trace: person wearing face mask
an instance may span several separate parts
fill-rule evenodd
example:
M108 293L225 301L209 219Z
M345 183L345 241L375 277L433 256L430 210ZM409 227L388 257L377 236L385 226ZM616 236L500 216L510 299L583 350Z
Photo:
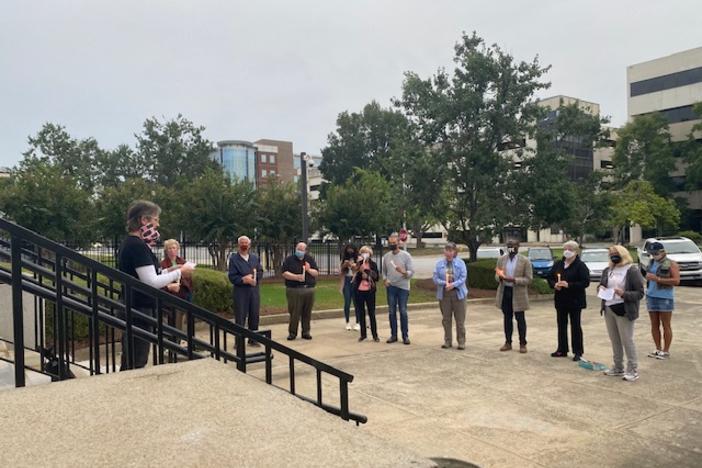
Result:
M397 328L397 311L399 307L400 322L403 344L409 345L407 305L410 291L410 280L414 273L411 254L400 249L399 242L399 237L398 233L392 233L388 239L389 252L384 255L382 261L382 272L387 294L391 334L386 343L393 343L398 341Z
M184 279L191 279L192 267L185 265L176 265L169 271L163 273L160 264L150 247L156 244L160 236L158 231L161 208L153 202L142 200L136 200L127 208L126 221L128 235L121 244L118 257L118 266L119 270L140 280L150 286L160 289ZM122 353L120 371L136 368L142 368L147 364L150 348L150 343L134 336L130 362L127 362L126 353ZM131 308L127 311L131 314L136 310L144 315L155 316L156 299L136 290L132 294ZM152 325L134 314L132 323L142 329L152 331ZM127 333L122 334L122 350L127 348Z
M360 330L359 317L356 313L355 324L352 328L350 321L350 316L351 306L354 301L353 287L352 283L356 266L356 261L358 253L355 247L351 244L347 244L342 251L340 271L340 291L344 299L344 313L347 331L353 330Z
M260 302L260 290L259 283L263 276L263 269L259 257L250 251L251 241L247 236L240 236L237 241L238 251L229 256L228 277L233 286L233 308L235 315L235 323L244 327L248 326L248 330L257 331L259 324ZM249 339L249 345L260 346L256 341Z
M463 260L457 257L458 250L456 244L448 241L444 249L444 257L437 262L433 274L433 281L437 289L436 297L437 297L442 315L442 322L444 329L444 343L441 347L446 350L452 347L452 320L455 320L456 330L457 347L460 351L465 349L466 333L465 329L467 288L468 270Z
M169 271L178 268L186 263L185 259L179 255L180 245L176 239L169 239L163 242L165 257L160 264L162 271ZM163 289L176 296L189 302L192 302L192 295L193 287L191 278L181 278L180 281L169 284ZM184 313L182 311L169 308L168 312L169 316L169 324L180 330L183 330Z
M289 316L290 314L288 340L293 340L297 338L298 325L301 321L302 327L302 338L308 340L313 339L310 333L311 323L311 315L314 302L314 290L319 272L314 258L307 253L307 243L301 242L296 245L294 254L287 257L283 263L282 269L286 287L286 294Z
M567 330L569 318L571 325L571 339L574 356L573 361L579 361L584 353L583 337L581 323L582 310L586 308L586 290L590 283L590 273L588 268L579 256L579 244L574 241L567 241L563 246L563 259L555 262L547 279L551 287L555 289L554 302L557 314L558 342L557 350L550 355L554 357L568 357L568 334Z
M668 258L663 243L653 241L648 250L652 260L649 264L645 278L647 282L646 299L651 325L651 331L656 350L648 354L649 357L661 360L669 359L669 352L673 336L671 324L672 314L674 307L674 286L680 285L680 269L677 263ZM664 343L661 347L661 325L663 329Z
M364 341L367 337L366 321L365 319L367 310L372 335L375 342L379 342L375 312L376 304L376 284L379 278L379 274L377 265L372 259L373 250L368 246L363 246L359 251L360 255L355 264L355 271L352 282L354 294L356 313L360 320L360 334L359 341Z
M638 267L633 264L633 259L627 249L620 245L614 245L609 248L610 263L608 267L604 269L598 288L598 295L602 300L600 313L604 316L613 351L613 367L604 372L607 376L622 377L625 381L633 382L639 379L637 353L634 341L634 324L639 315L639 304L644 295L644 282ZM624 352L627 358L627 368L625 373L623 362Z
M496 269L496 280L499 284L496 296L496 306L502 310L505 338L505 343L499 351L512 351L513 316L516 318L520 343L520 353L527 353L527 326L524 312L529 309L528 288L533 279L533 271L531 263L526 256L518 255L519 244L517 240L509 239L506 244L508 253L498 259Z

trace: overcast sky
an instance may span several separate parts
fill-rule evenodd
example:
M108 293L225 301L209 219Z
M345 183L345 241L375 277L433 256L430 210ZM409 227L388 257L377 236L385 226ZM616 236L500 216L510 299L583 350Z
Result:
M74 1L2 0L0 4L0 166L16 165L27 146L27 138L47 122L62 123L75 138L95 137L102 146L110 149L121 143L134 144L134 135L148 116L173 117L179 113L207 128L206 135L210 140L275 138L294 141L295 152L318 153L335 125L336 114L344 110L356 111L374 98L385 105L400 92L403 71L412 70L426 78L441 66L452 67L453 46L463 31L475 30L490 43L495 42L519 59L529 60L538 54L543 63L554 66L548 76L553 86L541 96L565 94L600 103L604 114L611 116L615 125L626 121L626 66L702 45L699 0L679 1L572 1L366 0L271 1L197 0Z

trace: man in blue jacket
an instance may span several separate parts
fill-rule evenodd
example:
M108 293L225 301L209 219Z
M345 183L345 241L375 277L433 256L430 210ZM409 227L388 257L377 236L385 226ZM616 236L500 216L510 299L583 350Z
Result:
M242 326L246 326L253 331L259 330L260 293L259 282L264 274L259 257L250 252L251 240L246 236L240 236L238 240L238 252L231 254L229 260L228 277L233 286L233 301L235 317L235 323ZM258 346L255 341L249 340L249 345Z
M444 343L441 348L447 349L452 347L452 318L456 323L457 342L459 351L465 349L466 334L465 330L467 287L468 270L463 260L457 257L457 245L450 241L444 248L444 257L437 262L433 275L433 280L437 288L437 297L443 317L442 323L444 328Z

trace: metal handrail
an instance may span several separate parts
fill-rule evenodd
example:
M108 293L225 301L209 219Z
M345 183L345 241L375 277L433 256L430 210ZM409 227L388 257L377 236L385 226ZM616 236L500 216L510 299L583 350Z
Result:
M25 365L23 319L22 290L55 304L54 338L58 346L58 380L68 378L70 364L66 323L68 318L66 314L75 312L89 318L90 352L90 373L101 374L100 345L100 326L104 326L108 337L108 327L112 329L112 365L115 370L114 329L122 330L126 337L126 345L122 351L128 362L133 362L132 350L135 336L149 342L156 348L153 356L154 364L164 364L166 351L192 359L204 358L208 354L218 360L235 362L238 370L246 372L248 363L265 361L265 382L272 385L272 360L274 351L288 357L290 373L290 393L346 420L353 420L358 424L367 422L367 417L349 411L348 386L354 376L275 341L270 336L270 331L254 332L221 317L205 309L164 291L147 285L133 277L90 258L5 219L0 218L0 231L9 232L10 241L0 239L0 256L10 256L12 266L9 270L0 266L0 279L12 285L13 308L15 383L17 387L25 385L24 368L46 373L44 368L37 370ZM317 377L317 398L313 399L297 394L295 388L295 361L308 365L315 369ZM322 373L339 378L340 407L335 407L322 402ZM150 317L130 307L133 292L143 293L156 301L156 317ZM183 311L187 320L187 329L183 331L164 323L164 308ZM210 343L195 337L195 320L205 322L210 328ZM265 351L254 355L245 353L247 339L263 344ZM234 353L227 351L227 334L234 336L236 349ZM87 272L77 271L68 267L69 261L79 265ZM183 337L187 342L186 348L171 340ZM134 319L151 324L153 331L139 325ZM41 249L54 256L53 259L42 258ZM27 243L33 244L39 253L24 247ZM75 283L74 276L86 282L87 286ZM98 275L102 275L110 284L98 281ZM115 288L113 283L119 283L122 288ZM106 294L98 294L98 288ZM107 337L104 348L108 349ZM196 352L196 347L205 352ZM109 373L109 359L106 363Z

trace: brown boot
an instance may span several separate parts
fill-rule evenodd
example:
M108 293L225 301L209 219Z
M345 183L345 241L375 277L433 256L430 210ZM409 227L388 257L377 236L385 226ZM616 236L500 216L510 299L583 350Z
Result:
M500 351L508 351L512 350L512 345L509 343L505 343L500 349Z
M527 353L527 348L526 344L522 344L521 346L520 344L520 351L518 352L523 353Z

